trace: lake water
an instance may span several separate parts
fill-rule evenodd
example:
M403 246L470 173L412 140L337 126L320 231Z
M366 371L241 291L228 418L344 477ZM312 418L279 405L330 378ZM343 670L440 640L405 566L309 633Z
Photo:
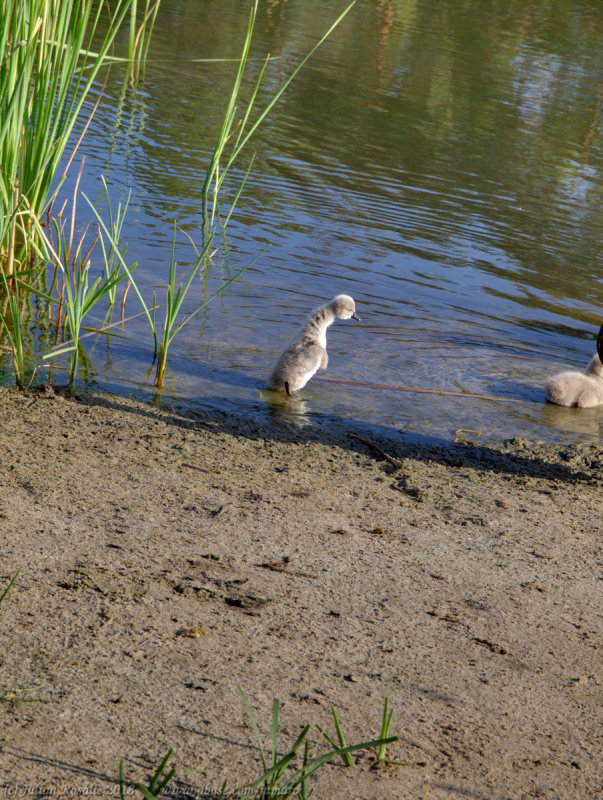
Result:
M545 405L543 384L550 374L568 368L583 370L595 349L595 337L603 318L603 4L598 0L559 3L492 0L360 0L298 75L257 133L228 181L223 201L226 209L254 152L256 160L228 228L228 253L221 246L210 275L198 280L185 306L190 310L225 277L258 256L258 261L173 340L165 396L236 411L257 418L324 424L338 418L445 439L459 435L484 440L518 435L553 440L577 435L598 438L603 430L603 408L582 411ZM132 87L119 64L108 71L100 107L80 151L86 157L83 190L93 199L101 196L100 175L106 176L114 203L133 192L123 238L148 301L156 287L162 303L174 219L197 243L201 238L201 185L235 74L234 62L200 60L239 57L247 23L248 4L233 0L162 0L144 75ZM338 0L260 0L246 97L265 55L272 54L257 105L262 107L346 5ZM273 404L262 384L276 356L312 309L339 293L353 294L362 323L338 321L329 331L329 370L321 376L347 385L314 379L293 402ZM126 324L126 339L88 341L89 379L100 387L126 393L149 393L152 343L143 317ZM410 392L381 386L411 387L498 396L501 401ZM178 234L181 266L192 259L184 234ZM126 313L140 311L131 291Z

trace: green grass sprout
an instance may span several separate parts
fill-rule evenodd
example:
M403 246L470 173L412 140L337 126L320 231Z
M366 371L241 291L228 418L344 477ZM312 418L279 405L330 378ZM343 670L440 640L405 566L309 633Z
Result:
M331 704L331 710L336 731L339 748L345 749L347 745L342 730L335 708ZM343 761L346 766L353 766L354 762L350 753L345 753L341 756ZM337 748L337 745L331 737L318 725L318 729L330 744L332 747Z
M256 716L243 690L237 685L237 690L245 708L259 753L262 769L260 777L232 794L228 793L226 780L222 785L218 800L233 796L256 797L260 800L286 800L294 795L300 800L309 800L314 791L309 786L309 779L322 767L337 757L343 757L357 751L375 748L396 741L398 737L387 737L342 747L334 746L332 750L320 755L311 756L308 737L311 725L305 724L293 743L285 750L284 755L279 755L279 719L281 704L277 698L273 698L269 749L265 749ZM146 800L155 800L174 778L175 769L167 770L167 765L172 753L170 749L157 768L148 786L136 782L135 787ZM120 799L125 800L126 793L123 763L123 758L119 766L119 781ZM301 749L301 766L296 767L295 762ZM339 730L340 742L344 738L338 723ZM428 800L426 794L422 800Z

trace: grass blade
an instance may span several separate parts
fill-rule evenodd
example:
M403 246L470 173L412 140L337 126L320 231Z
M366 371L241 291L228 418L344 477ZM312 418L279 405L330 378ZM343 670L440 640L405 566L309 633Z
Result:
M170 748L157 768L147 788L143 784L137 783L135 787L141 791L146 800L153 800L158 797L170 781L175 773L175 767L164 774L168 762L173 752L172 748Z
M125 800L125 790L124 767L124 762L122 757L119 763L119 790L120 800Z
M393 710L389 710L389 702L386 696L384 703L382 722L380 733L380 738L383 739L387 737L393 715ZM377 750L377 756L376 760L379 762L385 760L386 747L386 743L382 743Z
M261 759L264 770L264 774L269 771L267 766L261 741L261 737L254 713L242 689L237 685L237 690L241 698L250 720L255 739L258 745ZM260 785L261 782L256 785Z
M336 731L339 747L345 749L347 745L346 744L342 729L334 706L330 705ZM333 748L337 749L338 745L333 740L323 729L318 726L318 728L321 733ZM354 762L349 752L341 755L343 761L346 766L353 766Z
M337 756L340 756L360 750L368 749L396 741L398 737L389 737L385 740L379 739L348 746L344 748L336 748L312 760L294 773L291 776L280 788L281 796L289 796L286 792L292 793L299 784L302 778L306 780L325 764Z
M280 704L278 699L274 697L273 702L272 725L271 735L272 751L272 757L271 762L273 766L277 763L277 750L278 728L278 722Z

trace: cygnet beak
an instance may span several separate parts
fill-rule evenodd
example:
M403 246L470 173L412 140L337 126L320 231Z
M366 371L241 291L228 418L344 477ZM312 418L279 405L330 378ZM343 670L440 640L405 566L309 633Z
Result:
M353 313L352 316L353 319L360 322L361 320L357 314L355 313Z

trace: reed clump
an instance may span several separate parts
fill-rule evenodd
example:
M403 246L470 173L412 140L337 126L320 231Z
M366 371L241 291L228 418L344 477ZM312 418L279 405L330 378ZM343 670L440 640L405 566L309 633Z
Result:
M55 324L55 346L43 358L53 358L64 353L69 354L68 365L68 389L73 390L76 381L82 350L82 330L109 335L107 326L99 321L95 327L84 326L84 320L102 301L106 309L105 320L110 316L117 300L116 287L133 272L138 264L133 264L126 270L122 269L124 250L120 250L119 237L127 207L119 204L115 219L109 202L109 228L112 232L112 238L107 242L100 226L89 240L87 231L78 237L75 232L80 171L73 196L70 219L53 218L54 237L50 238L42 228L38 231L53 261L55 274L52 284L57 286L58 297L44 294L45 299L56 305ZM93 269L91 256L99 242L102 249L104 269L100 272ZM113 258L115 254L119 258L116 264ZM37 293L37 289L32 286L32 291Z
M105 61L131 61L131 78L139 77L138 67L146 59L151 31L159 8L159 0L114 0L106 21L103 0L0 0L0 164L0 321L0 335L12 357L16 383L22 387L32 371L24 341L24 320L31 295L40 296L50 317L54 314L54 340L43 359L68 355L68 386L73 389L83 353L81 343L84 318L96 307L104 306L109 318L115 305L117 286L123 281L137 295L152 332L156 388L163 388L169 349L176 334L203 308L233 283L256 259L226 278L212 295L193 304L193 310L185 313L183 304L201 276L204 286L212 267L210 247L220 225L226 249L225 232L253 164L253 155L224 220L220 217L219 194L229 171L253 135L302 67L346 15L356 1L349 4L261 110L256 108L258 93L269 58L262 65L248 100L243 103L240 96L250 52L259 0L252 0L245 39L232 89L202 187L202 232L193 263L179 272L176 257L176 224L165 292L163 326L156 318L156 295L151 302L144 299L125 260L125 248L119 241L125 208L113 219L109 202L109 220L105 221L90 202L98 223L91 245L74 239L77 188L74 194L70 224L53 213L58 193L96 108L86 104ZM109 57L109 51L123 22L129 22L128 59ZM98 242L105 262L93 268L92 257ZM105 333L111 325L104 325L96 320L96 331ZM68 160L65 153L80 129ZM49 290L46 281L47 271L53 276Z
M112 12L99 42L97 36L103 5L97 0L0 0L0 164L0 262L8 278L44 252L35 219L41 220L51 207L71 161L61 171L61 164L79 121L88 114L81 127L84 132L94 111L86 110L86 102L94 86L100 69L128 10L131 0L116 0L112 5Z

